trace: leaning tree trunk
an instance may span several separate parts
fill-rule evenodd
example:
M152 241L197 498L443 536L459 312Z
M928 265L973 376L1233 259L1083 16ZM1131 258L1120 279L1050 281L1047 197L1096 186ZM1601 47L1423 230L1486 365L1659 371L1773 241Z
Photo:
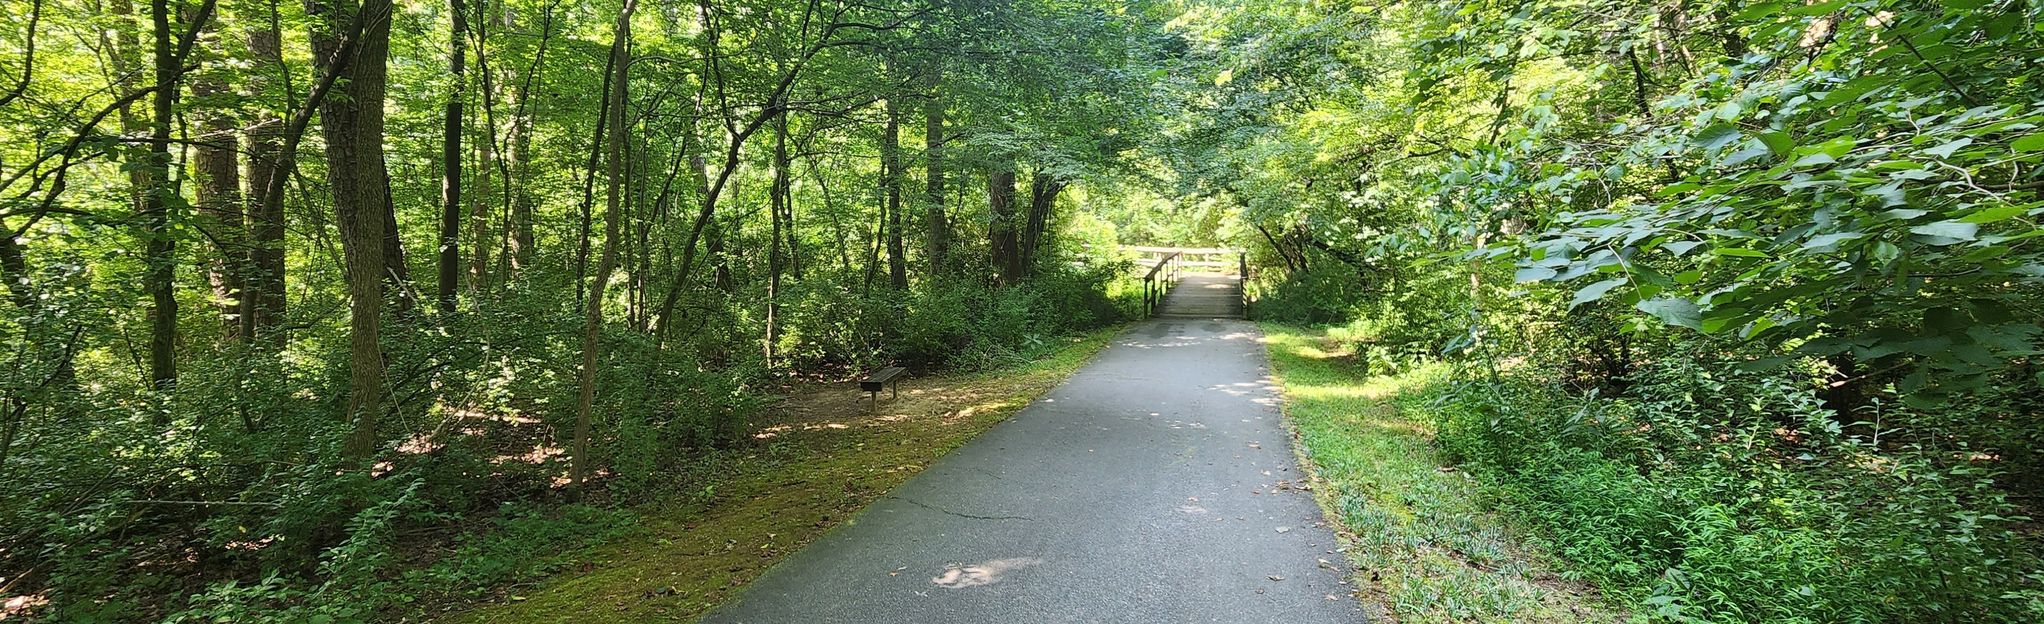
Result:
M617 262L624 177L622 170L625 143L624 114L628 63L626 58L630 16L635 8L635 0L626 0L617 20L611 54L607 115L611 116L608 125L608 142L606 163L608 190L604 222L604 238L586 306L581 348L582 354L578 379L579 390L573 443L571 449L571 481L579 496L584 479L591 473L589 452L596 387L596 369L599 359L605 289Z
M388 0L315 0L307 7L316 24L311 30L315 55L339 81L340 97L327 98L320 105L327 169L342 245L345 267L344 276L350 301L349 389L346 406L354 428L344 447L344 457L360 462L370 457L377 443L376 426L382 407L383 361L379 345L387 259L388 177L382 150L387 64L392 6ZM349 60L338 54L347 36L356 37ZM346 63L338 72L330 65Z

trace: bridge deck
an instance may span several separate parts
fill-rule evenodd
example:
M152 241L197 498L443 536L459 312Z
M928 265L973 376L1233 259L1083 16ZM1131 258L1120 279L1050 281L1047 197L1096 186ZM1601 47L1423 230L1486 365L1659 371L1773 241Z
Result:
M1230 274L1201 273L1186 273L1164 298L1155 316L1182 318L1240 318L1244 317L1241 277Z

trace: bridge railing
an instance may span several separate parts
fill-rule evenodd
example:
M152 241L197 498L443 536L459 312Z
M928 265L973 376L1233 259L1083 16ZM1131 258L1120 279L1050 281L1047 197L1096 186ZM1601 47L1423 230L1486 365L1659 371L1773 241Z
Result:
M1145 316L1153 316L1164 298L1186 271L1227 273L1230 268L1243 282L1243 312L1247 312L1250 302L1246 287L1249 270L1245 251L1225 248L1191 248L1136 246L1122 246L1121 250L1143 256L1139 268L1148 268L1143 277L1143 312Z
M1148 271L1143 278L1144 289L1143 308L1145 317L1154 316L1156 308L1172 285L1175 285L1180 269L1176 263L1181 254L1174 252L1164 254Z

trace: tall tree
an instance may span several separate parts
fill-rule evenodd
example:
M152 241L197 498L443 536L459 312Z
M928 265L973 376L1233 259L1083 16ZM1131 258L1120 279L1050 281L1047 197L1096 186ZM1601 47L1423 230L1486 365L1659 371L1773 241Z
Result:
M286 138L287 133L302 135L303 125L290 129L291 119L265 115L247 130L248 194L246 253L247 259L238 310L241 336L273 343L282 336L274 330L286 309L285 286L285 218L283 189L289 177L286 162L296 162L284 149L287 140L295 146L296 140ZM258 66L248 77L248 88L259 96L267 96L285 81L278 79L286 70L282 53L277 0L268 1L260 15L251 15L247 35L249 52Z
M458 246L462 226L462 181L463 163L462 138L466 91L466 49L468 26L464 0L449 0L450 25L448 68L450 75L449 91L443 109L441 208L438 255L437 304L442 315L453 313L460 279L462 257ZM484 247L484 242L479 238L471 242L480 249Z
M389 178L383 158L384 110L392 4L387 0L312 0L307 14L315 20L311 35L315 55L327 75L336 79L342 97L326 98L319 106L329 182L332 189L335 214L340 230L350 308L349 388L346 406L354 428L344 447L344 456L357 460L367 459L378 441L376 428L383 406L383 360L380 343L387 251L386 220L390 218Z
M454 294L462 281L462 115L468 94L468 9L461 0L448 0L448 16L453 19L448 34L448 102L442 106L442 135L439 139L439 280L435 300L442 315L454 314ZM479 238L469 242L480 250L483 241Z
M1021 275L1027 276L1037 269L1037 254L1045 244L1044 237L1047 233L1056 199L1068 183L1046 169L1039 168L1032 176L1030 202L1020 240L1018 263Z
M924 163L926 167L924 209L924 223L929 271L934 276L948 271L948 266L952 234L945 203L946 186L943 153L945 122L945 104L942 95L942 59L932 59L924 75L926 80L924 105L925 129Z
M1004 284L1013 284L1020 280L1023 274L1019 226L1015 203L1017 178L1012 161L1004 160L995 165L987 174L988 190L990 260L997 273L997 281Z
M178 336L178 304L175 291L176 248L174 235L170 229L173 209L182 201L171 175L170 143L176 119L174 107L180 80L186 71L184 61L196 37L197 27L210 20L214 5L213 0L208 0L194 13L193 32L174 48L170 5L168 0L152 0L150 8L154 78L149 149L144 176L149 184L140 214L146 238L144 286L151 299L149 356L151 385L160 390L167 390L175 386L177 380L176 347ZM159 425L167 421L169 412L159 411L155 415Z
M625 113L629 60L630 18L636 7L636 0L626 0L617 18L610 53L610 89L605 95L609 115L606 166L608 185L604 223L604 238L585 309L578 383L579 389L573 442L571 448L571 480L578 491L591 471L589 452L594 406L597 393L596 369L599 363L606 286L617 262L624 189Z
M212 52L203 60L216 67L197 76L192 82L191 92L195 101L204 107L191 115L200 119L201 134L193 145L193 167L196 178L196 204L199 213L201 230L213 244L216 253L205 262L206 276L224 333L231 337L243 335L239 317L242 282L247 275L246 220L245 216L247 201L241 190L237 123L231 111L218 100L230 94L225 74L228 70L224 55ZM218 20L208 20L203 32L213 36L218 30ZM186 8L186 21L194 20L193 6Z
M886 244L890 285L897 290L907 289L905 252L902 228L902 205L903 167L899 134L900 116L897 97L891 95L882 102L885 116L881 147L881 173L884 198L883 212L886 217L884 229Z

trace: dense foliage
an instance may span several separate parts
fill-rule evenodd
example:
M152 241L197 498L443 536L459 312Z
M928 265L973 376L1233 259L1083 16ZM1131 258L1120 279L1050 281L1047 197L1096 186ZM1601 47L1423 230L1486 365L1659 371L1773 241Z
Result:
M410 617L418 603L451 600L556 569L568 554L632 523L629 504L690 492L738 446L763 399L785 384L843 378L892 363L927 372L1002 366L1074 332L1120 322L1135 310L1113 224L1084 214L1142 186L1120 158L1160 120L1165 8L1147 3L1048 1L933 2L452 0L445 3L241 0L4 0L0 12L0 266L9 298L0 308L0 595L5 611L58 621L362 621Z
M1573 570L1646 619L1677 621L2033 621L2044 615L2044 564L2032 519L2044 476L2038 356L2044 145L2044 93L2034 70L2044 55L2044 8L2020 1L1468 2L1441 3L1313 1L1196 6L1173 24L1193 41L1213 86L1198 95L1209 109L1177 125L1172 138L1182 185L1227 213L1228 235L1260 259L1258 314L1274 320L1353 324L1366 365L1387 368L1434 356L1460 363L1460 381L1432 403L1442 447L1481 476L1500 503L1533 526Z
M1237 247L1249 251L1258 316L1352 326L1359 365L1384 370L1445 358L1457 372L1429 405L1442 448L1581 576L1644 619L1675 621L2033 621L2044 617L2044 571L2033 513L2044 482L2041 327L2044 6L2022 0L1363 1L1075 0L450 0L443 4L356 0L0 0L0 344L0 592L6 612L72 621L348 621L386 619L541 574L631 523L630 504L687 492L737 446L771 388L897 362L927 369L996 367L1072 331L1112 324L1134 313L1123 243Z

